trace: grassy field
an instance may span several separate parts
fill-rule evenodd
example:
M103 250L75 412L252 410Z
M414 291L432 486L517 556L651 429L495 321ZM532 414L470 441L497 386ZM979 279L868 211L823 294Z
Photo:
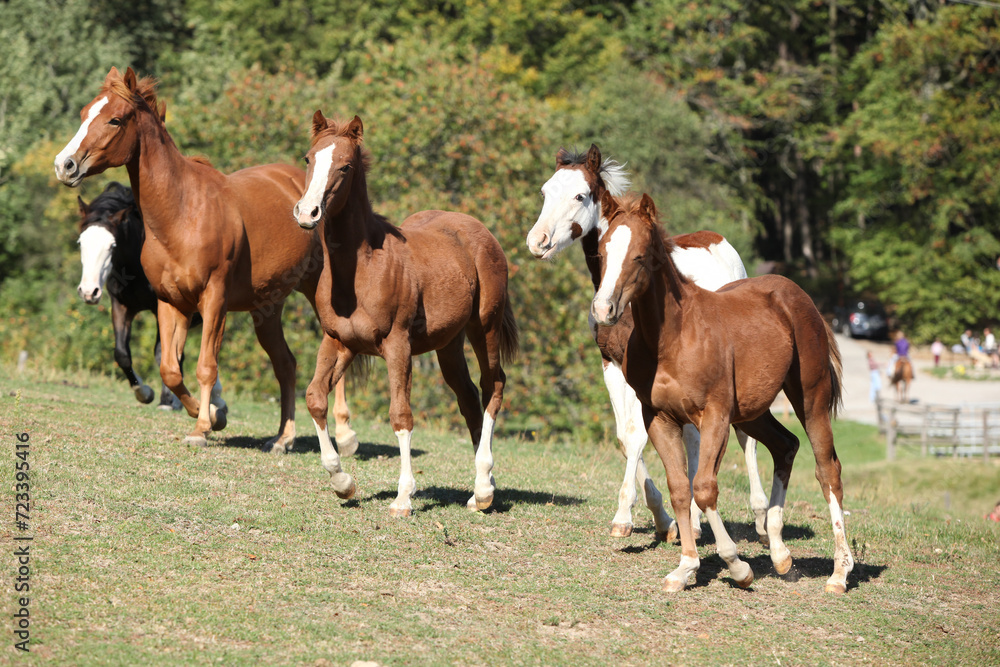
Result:
M356 499L340 502L331 490L308 416L300 400L296 452L279 458L254 449L277 425L277 406L230 396L229 427L206 448L191 448L180 441L193 422L136 403L124 383L100 377L37 373L20 376L0 367L0 421L4 439L2 471L8 517L1 529L8 556L1 560L6 645L0 649L0 664L281 664L348 665L359 659L387 665L903 664L1000 664L1000 527L982 518L1000 497L1000 462L905 458L888 465L875 429L848 422L836 423L837 448L844 463L848 533L857 562L845 597L825 595L822 587L832 571L832 534L807 445L799 454L787 505L785 537L796 563L789 577L777 577L754 532L739 448L728 451L720 479L722 515L757 577L750 590L735 589L705 527L697 585L677 595L660 592L660 579L678 564L679 545L655 541L646 508L636 507L637 532L625 540L608 536L624 461L609 443L499 438L495 448L496 505L483 515L465 510L475 471L466 435L416 426L413 461L420 492L408 521L388 517L398 475L397 447L384 415L354 415L363 446L345 465L359 484ZM17 612L15 536L31 535L30 655L15 651L12 616ZM14 527L16 433L30 434L30 529ZM650 449L646 459L664 490L662 467ZM769 456L760 457L769 489Z

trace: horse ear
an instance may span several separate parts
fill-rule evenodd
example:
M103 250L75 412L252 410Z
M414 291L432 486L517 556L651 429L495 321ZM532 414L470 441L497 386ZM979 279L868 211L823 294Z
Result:
M129 66L127 69L123 79L124 82L130 91L135 91L137 87L137 77L133 69Z
M361 142L363 138L363 124L361 119L356 114L347 128L346 135L351 138L357 143Z
M655 204L652 199L648 194L644 193L642 196L640 203L640 212L648 218L651 222L655 222L657 218L657 212Z
M317 110L314 114L312 121L312 135L315 136L327 128L327 121L321 110Z
M79 195L77 198L78 205L78 209L81 216L85 217L89 211L89 207L86 202Z
M118 69L114 66L112 66L107 75L105 81L105 85L109 85L113 81L121 79L121 75Z
M586 166L592 173L596 174L600 173L601 164L602 158L600 149L593 143L587 153L586 162Z

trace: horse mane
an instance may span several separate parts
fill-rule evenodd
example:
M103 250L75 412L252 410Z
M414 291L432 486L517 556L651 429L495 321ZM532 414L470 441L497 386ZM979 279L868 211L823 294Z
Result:
M187 160L194 163L203 165L214 168L209 158L205 156L199 155L197 156L190 156L186 157Z
M615 197L621 197L632 187L629 172L625 169L625 165L609 157L603 160L599 174L610 194ZM582 165L586 163L587 153L560 148L556 155L557 164L570 165Z
M105 221L113 215L124 209L132 208L138 215L138 211L131 188L125 186L117 182L110 182L102 193L95 198L87 208L87 214L81 217L79 228L80 233L86 228L94 224L99 224Z
M147 76L139 80L135 91L130 90L122 77L115 78L106 83L102 88L102 92L112 93L135 106L143 103L159 117L157 97L157 88L158 82L156 78Z

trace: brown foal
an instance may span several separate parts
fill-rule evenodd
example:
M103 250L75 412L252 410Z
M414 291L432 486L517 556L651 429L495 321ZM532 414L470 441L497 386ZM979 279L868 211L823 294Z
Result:
M275 164L252 167L224 176L202 159L185 158L173 142L157 110L155 80L138 78L130 67L123 76L112 67L98 95L82 109L80 130L55 159L56 176L65 184L75 188L84 178L124 164L144 221L145 239L140 260L159 301L157 312L162 345L161 377L197 422L187 442L206 445L208 432L225 426L225 410L211 404L211 391L218 374L218 359L227 311L251 311L258 340L270 358L280 387L281 413L278 435L266 444L275 452L290 450L295 439L294 400L296 362L284 339L280 318L284 301L293 288L302 292L314 305L317 280L324 264L319 235L300 230L288 214L304 187L304 172L292 166ZM203 316L203 336L196 374L201 392L199 401L184 387L179 361L193 313ZM341 384L337 393L337 436L345 450L355 450L358 442L348 423L349 415Z
M843 593L853 562L845 532L840 462L836 456L830 421L841 400L841 361L833 334L807 294L790 280L776 275L740 280L713 292L698 288L680 273L671 258L672 242L657 224L655 207L648 195L618 203L606 193L601 204L609 226L598 247L603 264L600 285L592 303L592 315L600 324L613 325L630 305L635 326L624 352L623 374L643 404L643 416L652 442L663 461L682 544L681 564L662 583L667 591L683 590L700 564L688 512L692 497L705 512L715 533L720 552L738 586L749 586L754 576L748 565L737 556L735 545L726 533L716 507L718 495L717 474L727 442L730 424L739 424L746 433L764 443L784 440L794 453L798 440L770 414L770 405L783 388L811 442L816 461L816 475L830 510L835 542L834 573L826 583L826 591ZM682 427L691 422L702 432L700 458L692 490L686 477ZM787 488L793 456L776 462L776 475L781 475Z
M500 363L517 353L517 329L508 299L506 258L498 242L480 221L460 213L427 210L410 216L398 228L373 212L366 187L366 155L362 149L363 125L357 116L347 124L328 121L319 110L313 116L312 141L307 156L307 191L293 209L299 224L308 230L325 221L323 237L327 258L317 293L317 309L325 334L317 358L315 374L307 392L307 403L320 439L322 464L331 473L334 489L342 499L353 496L356 484L341 468L339 457L325 434L328 393L357 355L381 356L387 363L390 391L390 421L399 441L401 466L397 497L389 508L393 516L410 516L416 486L409 457L413 422L410 401L412 356L435 350L443 377L456 396L474 444L476 473L474 493L466 505L473 510L489 508L494 496L492 435L506 380ZM467 335L478 359L481 375L482 403L470 376L462 345Z

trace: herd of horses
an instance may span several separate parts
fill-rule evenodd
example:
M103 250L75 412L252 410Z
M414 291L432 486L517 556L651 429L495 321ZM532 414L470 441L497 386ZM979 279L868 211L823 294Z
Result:
M466 421L475 454L474 492L466 506L478 512L491 506L494 496L492 438L506 382L503 366L518 353L518 332L508 289L508 264L500 244L479 220L464 214L434 210L412 214L398 227L373 211L365 182L369 161L360 117L342 123L314 113L305 171L283 164L257 166L223 175L202 158L184 157L167 132L154 80L112 68L95 98L82 109L80 129L55 159L56 177L69 187L113 167L126 166L131 188L113 184L89 205L80 200L83 273L78 293L89 303L98 302L104 282L111 296L116 359L141 402L152 402L153 392L132 370L129 333L133 317L144 309L157 313L163 405L176 398L196 422L186 442L205 445L210 431L225 428L227 409L218 380L218 357L228 311L250 311L259 343L269 356L281 391L279 431L264 447L281 453L293 448L296 362L285 341L280 320L284 301L293 289L307 297L324 332L306 402L320 442L321 461L339 498L352 498L357 486L340 461L358 449L343 386L350 365L378 356L385 359L389 377L390 421L400 447L400 475L391 515L410 516L416 487L410 453L413 425L410 400L412 356L432 351ZM665 591L684 590L697 570L701 512L712 527L718 550L737 586L748 587L755 576L738 552L719 515L717 475L732 425L745 452L757 532L779 574L788 573L793 558L782 540L783 508L798 441L770 412L771 402L783 389L813 446L818 480L831 517L836 552L826 591L844 593L853 563L845 532L841 475L830 424L841 400L841 361L831 330L806 294L791 281L774 275L749 279L737 252L722 236L708 232L669 237L662 231L652 199L631 195L625 169L592 146L585 154L559 150L554 175L542 186L543 208L526 241L531 254L545 259L580 241L594 288L590 319L627 464L611 534L630 535L638 483L660 539L681 539L681 564L663 580ZM184 384L181 366L185 337L198 317L204 330L196 368L197 398ZM674 519L670 517L641 457L648 438L664 463ZM771 452L775 467L770 498L762 489L755 454L758 440ZM481 367L479 387L472 381L463 350L467 338ZM328 423L329 393L335 392L333 436Z

